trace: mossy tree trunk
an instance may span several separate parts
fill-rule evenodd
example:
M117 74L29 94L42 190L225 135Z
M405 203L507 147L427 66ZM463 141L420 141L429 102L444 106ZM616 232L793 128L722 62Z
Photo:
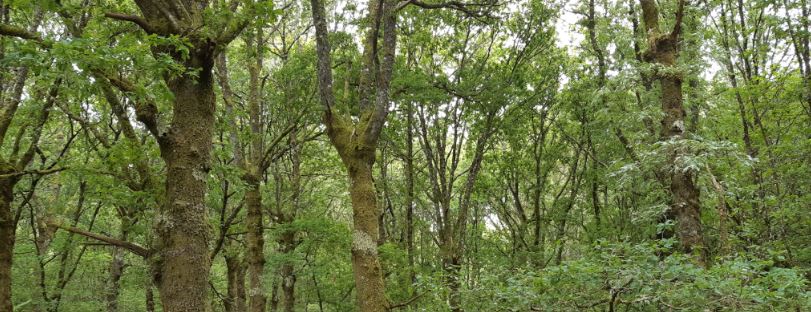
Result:
M331 56L324 6L320 0L311 0L316 35L317 53L317 71L320 99L324 108L323 122L331 142L340 156L349 176L349 189L353 213L352 262L359 311L365 312L385 311L388 305L384 285L382 269L378 257L377 243L379 232L378 216L380 212L372 179L372 172L379 136L388 114L390 82L393 68L396 38L396 0L377 0L369 1L368 11L369 25L364 42L363 66L358 90L360 99L357 105L357 122L347 113L337 107L333 87Z
M686 133L685 124L685 111L683 103L682 86L682 77L676 68L681 45L682 22L685 8L685 0L679 0L674 25L672 31L661 33L659 23L659 13L657 5L653 0L640 0L649 45L643 59L647 62L662 67L656 69L655 78L660 82L661 103L664 116L661 122L661 139L671 141L684 139ZM700 217L699 189L695 184L695 175L693 171L677 167L676 158L686 155L682 147L676 147L669 156L670 161L669 168L671 203L666 215L676 220L676 232L683 250L688 253L696 252L700 254L698 260L704 262L706 253Z
M175 75L166 75L164 79L173 96L171 122L167 131L163 132L158 126L157 107L136 107L136 114L138 118L158 141L162 158L166 166L166 179L164 203L156 215L153 225L156 239L154 248L150 254L153 278L158 287L163 308L165 312L209 311L208 288L208 279L210 267L209 240L211 236L205 199L215 121L215 105L212 70L215 58L242 30L247 24L249 19L240 20L225 27L213 26L206 20L204 11L209 7L209 1L173 1L141 0L135 2L144 17L113 13L106 13L106 17L135 23L147 33L163 36L182 36L188 44L186 52L181 52L174 46L155 46L151 48L156 55L167 54L184 67L185 72Z

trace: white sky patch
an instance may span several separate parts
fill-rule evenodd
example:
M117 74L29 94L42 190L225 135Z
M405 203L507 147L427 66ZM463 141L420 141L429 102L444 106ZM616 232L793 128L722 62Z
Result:
M569 55L575 55L577 52L575 50L580 44L584 40L584 36L575 30L575 25L580 18L581 17L573 12L577 3L568 0L565 5L561 9L560 16L556 19L555 29L557 34L556 39L558 46L566 49Z
M493 214L495 213L492 213L485 215L485 228L490 231L495 231L500 230L504 228L504 225L498 216L499 215Z

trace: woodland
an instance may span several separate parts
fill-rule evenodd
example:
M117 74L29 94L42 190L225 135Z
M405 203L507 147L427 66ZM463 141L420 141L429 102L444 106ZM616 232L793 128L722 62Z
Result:
M803 0L0 0L0 312L164 311L169 312L362 311L811 311L811 3Z

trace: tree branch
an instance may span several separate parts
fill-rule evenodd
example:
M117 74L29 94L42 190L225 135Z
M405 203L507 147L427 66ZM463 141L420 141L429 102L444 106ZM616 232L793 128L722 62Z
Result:
M373 110L369 116L368 125L364 134L365 143L368 147L376 145L389 111L390 86L394 64L396 43L396 14L394 5L393 1L385 1L382 8L382 16L381 20L383 29L383 41L380 53L382 53L382 62L379 66L379 71L376 77L375 99Z
M123 248L131 252L144 258L149 257L152 251L139 245L129 242L120 240L103 235L91 232L75 227L60 224L56 221L50 220L46 223L52 227L65 230L66 231L77 234L103 242L104 242L117 247Z
M121 13L108 12L103 15L109 18L117 20L126 21L134 23L142 29L149 34L156 34L158 33L157 29L150 24L142 17L134 15L129 15Z
M643 21L645 25L645 28L648 33L652 32L657 33L659 32L659 24L658 9L655 0L640 0L640 5L642 9L643 13Z
M283 138L287 137L289 134L299 126L299 123L305 114L305 112L302 112L289 127L284 130L284 131L274 138L265 151L260 163L260 167L263 171L267 169L271 162L270 160L270 156L273 151Z
M45 175L54 173L66 170L67 168L68 167L64 167L60 168L56 168L37 170L29 170L19 171L7 174L4 174L0 175L0 179L3 179L16 177L31 174L41 175Z
M156 104L149 100L144 103L139 99L135 104L136 119L145 125L145 126L152 136L160 143L161 141L158 124L158 117L159 113ZM111 84L123 92L128 93L132 93L136 92L136 88L134 84L124 78L113 77L100 70L93 70L94 74L107 80Z
M679 0L678 4L678 8L676 14L676 18L675 22L674 27L670 35L672 39L677 39L681 33L681 29L683 21L684 12L685 8L686 0Z
M461 12L470 17L491 17L490 13L485 9L497 6L497 2L489 3L464 3L456 1L450 1L438 3L426 3L419 0L403 0L395 7L395 11L398 11L409 5L414 5L424 9L452 9ZM471 7L479 7L475 9Z
M23 39L35 41L41 43L43 40L39 34L26 30L22 28L6 24L0 24L0 35L20 38Z

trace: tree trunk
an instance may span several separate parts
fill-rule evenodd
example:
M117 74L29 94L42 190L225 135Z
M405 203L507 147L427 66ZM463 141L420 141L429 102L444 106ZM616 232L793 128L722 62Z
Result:
M270 311L274 312L278 311L279 299L278 290L279 286L279 282L277 278L274 278L273 282L271 286L272 290L271 289L270 306Z
M405 202L406 206L406 245L409 268L409 272L410 280L413 285L416 281L416 277L414 265L414 226L413 222L414 204L414 176L413 159L414 155L413 146L413 104L409 103L407 107L407 128L405 165L406 183L406 198Z
M282 264L281 271L281 275L282 279L281 283L283 300L283 311L288 312L293 312L295 307L295 290L296 276L293 264L291 261L287 260ZM281 235L281 250L284 255L291 255L294 251L295 247L295 232L287 231Z
M250 182L248 191L245 194L247 209L246 225L248 230L246 236L247 247L248 285L247 293L248 297L249 311L254 312L264 312L266 301L264 293L263 281L265 260L263 250L264 244L260 185L257 177L253 177Z
M686 253L691 253L695 250L701 249L703 254L703 236L700 217L699 189L694 183L694 175L692 171L686 171L680 168L671 168L670 172L671 182L670 180L671 204L670 208L677 221L676 231L683 249ZM680 77L674 76L666 76L660 78L662 97L662 109L665 113L662 123L662 137L669 140L684 138L685 128L685 113L682 96L682 81ZM670 156L670 166L676 166L676 158L681 156L684 152L677 148ZM675 56L663 56L663 59L675 61Z
M124 272L124 251L119 248L112 248L112 257L109 268L109 278L106 293L106 303L108 312L118 312L118 300L120 288L120 280ZM127 230L122 229L121 241L126 241L128 232ZM126 222L123 219L122 222Z
M344 160L348 169L350 180L350 194L353 210L354 227L351 252L354 277L356 286L357 298L360 311L371 312L385 311L387 301L385 296L381 265L378 259L377 241L378 229L377 215L380 213L376 201L376 195L372 178L372 170L373 156L368 161L357 158Z
M460 257L452 250L445 251L445 256L443 260L443 268L445 275L445 280L449 291L448 298L448 306L452 312L460 312L464 311L462 307L461 288L460 274L461 264Z
M190 55L184 67L199 70L196 77L185 75L167 80L169 88L174 96L172 125L168 133L161 137L161 156L166 164L166 201L162 210L156 217L155 228L159 238L154 273L164 311L169 312L186 312L209 311L208 290L208 281L210 262L208 246L210 235L205 197L213 135L215 103L212 82L213 50L204 47Z
M224 303L225 309L226 312L242 312L246 311L245 274L246 270L238 256L226 253L225 257L227 272L227 297Z
M250 312L265 312L266 300L264 285L264 231L261 186L262 178L265 168L261 168L264 147L262 143L263 129L261 122L262 111L261 106L261 96L260 73L263 63L261 43L263 39L262 28L258 27L256 32L250 35L246 42L252 62L248 65L249 77L249 103L251 138L250 143L251 147L249 155L250 160L247 166L246 182L249 186L246 196L247 211L246 224L247 228L246 241L247 245L248 285L248 308Z
M15 234L16 226L12 210L13 194L13 188L14 182L7 178L0 179L0 311L12 311L13 305L11 295L11 286L13 252L15 241ZM11 172L0 167L0 174L6 174Z
M676 224L676 233L680 241L682 249L689 254L695 251L702 252L698 260L703 263L706 259L700 215L699 190L694 183L694 172L676 167L676 160L685 153L682 148L678 147L671 152L669 159L669 166L671 202L666 217L675 217ZM685 0L679 0L673 31L666 33L660 33L658 8L654 0L640 0L649 43L648 50L645 55L645 62L658 64L671 69L675 69L680 50L681 25L684 14ZM664 116L661 122L661 139L666 140L679 140L685 138L685 111L683 103L681 72L665 72L661 70L655 74L660 83L661 93L661 104Z
M149 312L153 312L155 311L154 298L153 292L151 284L147 283L145 291L145 303L146 311Z
M362 312L384 312L388 304L385 293L382 271L378 258L377 241L378 237L378 209L372 176L372 172L378 140L385 123L388 112L389 100L389 90L394 62L396 39L396 0L369 1L369 21L378 20L378 23L371 23L365 42L364 55L364 65L360 81L359 120L355 123L351 117L334 108L335 100L332 83L331 51L328 34L324 4L319 0L311 0L313 22L316 34L317 70L319 96L324 110L323 121L332 144L337 150L348 173L350 182L349 190L353 209L353 235L351 251L358 309ZM382 29L382 46L378 39Z

